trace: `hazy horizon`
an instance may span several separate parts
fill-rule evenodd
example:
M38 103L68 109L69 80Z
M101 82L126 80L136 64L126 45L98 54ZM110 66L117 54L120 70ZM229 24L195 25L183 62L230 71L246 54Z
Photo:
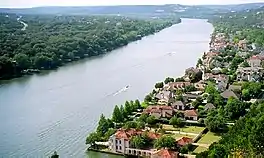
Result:
M125 5L155 5L172 4L193 5L219 5L234 4L255 3L264 3L264 0L143 0L124 1L120 0L98 0L100 1L88 0L85 1L81 0L73 0L75 1L67 0L0 0L0 7L3 8L26 8L39 7L60 6L104 6Z

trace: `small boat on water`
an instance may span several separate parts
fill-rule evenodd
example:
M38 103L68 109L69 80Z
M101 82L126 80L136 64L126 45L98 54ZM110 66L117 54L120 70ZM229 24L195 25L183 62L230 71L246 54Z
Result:
M129 85L128 85L124 88L128 89L129 87Z

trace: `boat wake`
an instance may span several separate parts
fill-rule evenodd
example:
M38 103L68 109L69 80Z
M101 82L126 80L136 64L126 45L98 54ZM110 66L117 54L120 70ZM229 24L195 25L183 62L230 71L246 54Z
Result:
M119 90L112 95L115 96L123 92L127 91L130 87L129 85Z

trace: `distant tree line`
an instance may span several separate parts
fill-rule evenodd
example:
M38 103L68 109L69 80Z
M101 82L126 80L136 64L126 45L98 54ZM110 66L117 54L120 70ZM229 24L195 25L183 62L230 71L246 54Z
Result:
M0 79L5 79L20 76L31 72L34 70L45 70L54 69L69 62L87 57L96 56L110 51L122 46L126 45L130 42L141 39L143 37L152 34L181 21L180 19L152 20L140 20L123 17L99 16L64 16L42 15L27 15L22 17L21 21L25 22L29 26L23 32L23 25L17 20L18 16L14 14L1 14L0 16L0 28L1 32L0 45Z

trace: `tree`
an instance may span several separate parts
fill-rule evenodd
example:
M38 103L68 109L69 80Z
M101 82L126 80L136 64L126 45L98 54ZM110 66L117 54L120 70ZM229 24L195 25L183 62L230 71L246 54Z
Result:
M153 116L149 116L146 120L146 122L150 125L154 125L156 122L156 118Z
M175 82L184 82L185 81L184 78L180 77L181 78L177 78L176 77Z
M126 122L124 126L126 129L135 128L137 127L137 122L133 121L130 121Z
M125 103L125 106L124 110L127 115L133 114L132 113L132 107L131 107L129 102L127 100Z
M215 83L209 82L207 86L206 87L205 92L209 94L213 94L217 93L217 91L214 84Z
M59 156L55 150L54 152L50 158L59 158Z
M205 124L208 129L213 132L218 132L224 129L225 127L226 122L223 116L219 114L218 113L216 110L212 110L214 111L210 111L206 119L205 120Z
M184 125L184 123L181 119L174 116L174 117L171 118L169 122L170 125L173 125L173 127L183 127Z
M99 135L95 132L94 133L90 133L88 137L86 139L86 144L88 144L92 146L95 146L95 142L100 140L100 139Z
M243 89L242 92L242 97L245 101L249 101L251 99L251 95L249 89Z
M132 147L139 149L140 149L144 148L146 144L144 139L139 135L135 136L134 135L131 139L131 143Z
M199 58L197 62L197 63L196 67L200 67L198 66L203 65L201 58Z
M242 67L250 67L250 66L247 61L245 61L242 63Z
M171 83L169 82L174 82L174 78L167 77L164 82L166 84Z
M135 109L140 109L141 107L140 101L137 99L134 104L134 106L137 108Z
M26 69L30 67L31 63L30 64L30 60L28 56L28 55L21 53L19 53L14 56L14 60L16 61L18 67L20 67L22 69Z
M219 158L227 158L228 156L227 150L226 150L225 146L216 144L211 146L210 147L210 153L209 151L208 156L214 158L212 157Z
M236 99L232 97L230 97L227 102L227 105L225 107L225 112L226 116L232 120L236 120L237 119L241 116L244 116L246 112L246 108L242 102L237 99Z
M174 138L173 137L164 135L165 136L162 136L158 139L155 141L154 146L154 147L158 149L162 148L173 149L176 147L176 143L174 142L176 142Z
M149 115L145 113L141 114L141 116L139 117L139 121L146 122L148 117L149 117Z
M184 101L184 99L182 95L178 95L177 97L176 95L176 100L179 101Z
M190 86L186 86L184 90L186 91L184 92L188 92L197 91L197 89L192 85L188 85Z
M107 120L103 114L101 114L100 119L98 124L97 129L96 131L102 135L108 131L109 126L108 125L108 121Z
M164 86L163 82L159 82L155 84L155 88L163 88Z
M123 122L123 120L122 115L118 106L116 105L113 112L112 116L112 120L117 123Z
M146 95L146 96L144 100L147 104L148 103L152 101L152 98L150 94Z
M120 112L122 116L122 119L126 119L128 115L128 114L125 110L122 104L120 107Z
M145 123L141 121L137 122L136 130L137 129L145 129Z

